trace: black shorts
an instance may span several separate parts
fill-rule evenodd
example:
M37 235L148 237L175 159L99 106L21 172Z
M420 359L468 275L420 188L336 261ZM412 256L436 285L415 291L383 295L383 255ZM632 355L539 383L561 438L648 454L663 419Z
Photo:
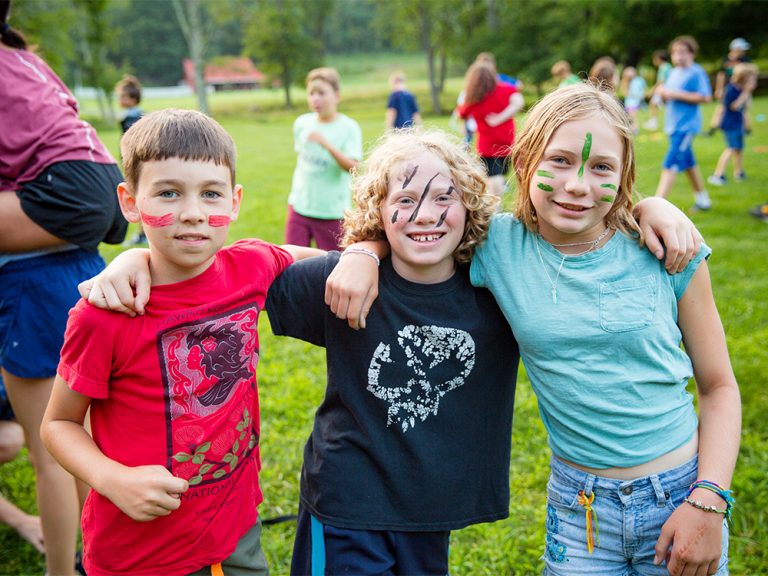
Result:
M51 164L34 180L23 184L21 190L17 192L24 212L28 217L51 234L89 251L96 251L100 241L118 245L124 239L128 224L121 213L117 199L117 185L124 180L116 164L101 164L88 161L65 161Z
M508 169L508 157L485 157L484 155L481 159L486 167L486 170L489 177L501 175L505 175Z

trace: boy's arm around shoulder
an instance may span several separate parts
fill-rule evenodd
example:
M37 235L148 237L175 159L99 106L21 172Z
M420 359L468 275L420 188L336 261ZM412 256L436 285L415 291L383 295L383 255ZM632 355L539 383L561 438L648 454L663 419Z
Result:
M707 263L701 261L679 303L678 323L682 332L685 349L692 361L699 395L699 410L700 414L699 435L698 478L714 482L729 489L738 453L741 428L741 406L738 386L730 364L724 332L713 297ZM685 503L676 509L664 525L656 547L656 564L668 556L667 567L671 574L677 574L682 569L709 574L716 572L721 554L721 534L723 518L721 514L701 510ZM726 504L717 494L698 487L689 497L708 506L725 509Z

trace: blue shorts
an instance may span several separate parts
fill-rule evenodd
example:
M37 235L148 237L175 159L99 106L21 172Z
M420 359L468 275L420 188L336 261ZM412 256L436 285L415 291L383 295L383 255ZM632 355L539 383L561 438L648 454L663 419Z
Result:
M690 484L697 479L698 457L678 467L664 472L627 481L599 477L571 467L554 456L551 460L551 473L547 488L547 503L545 565L544 574L551 576L586 574L597 576L669 575L665 565L655 566L653 562L655 552L654 548L664 524L675 509L683 502ZM587 551L585 509L578 501L579 491L587 495L594 493L594 500L591 505L597 517L599 543L595 544L592 554ZM723 520L722 537L722 552L716 576L728 575L728 524Z
M77 249L9 262L0 268L0 366L10 373L22 378L48 378L55 376L69 311L79 300L77 284L99 273L104 267L104 260L97 254Z
M675 132L669 135L670 146L663 162L663 168L668 169L673 169L679 172L687 170L696 166L696 161L693 153L692 146L695 133L689 132Z
M291 569L291 576L322 576L326 574L353 574L357 576L389 576L404 575L447 576L450 531L430 532L419 532L360 530L337 528L322 523L300 506Z
M486 171L489 177L502 175L506 174L509 164L509 158L505 156L499 157L490 157L482 156L481 159L486 168Z
M724 131L725 140L728 148L739 151L743 150L744 146L744 133L743 129L739 129L735 130L730 130Z

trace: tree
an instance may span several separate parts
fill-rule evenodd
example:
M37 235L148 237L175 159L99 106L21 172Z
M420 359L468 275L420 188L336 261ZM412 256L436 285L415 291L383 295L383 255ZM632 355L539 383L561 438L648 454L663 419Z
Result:
M209 33L204 23L204 16L201 0L172 0L179 24L189 49L190 57L194 64L195 84L199 110L206 114L210 113L207 98L207 89L204 78L205 55Z
M256 58L264 72L279 79L284 89L286 106L292 107L290 89L292 84L303 77L307 71L321 63L323 52L321 38L311 35L312 30L324 29L322 22L326 18L329 10L314 10L312 4L301 0L259 0L244 6L246 18L245 52ZM329 0L322 2L329 7Z

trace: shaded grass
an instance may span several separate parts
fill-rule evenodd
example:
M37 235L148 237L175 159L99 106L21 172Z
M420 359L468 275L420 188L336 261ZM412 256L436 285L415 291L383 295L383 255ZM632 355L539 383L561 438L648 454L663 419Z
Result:
M715 251L709 263L714 289L728 339L733 366L741 387L744 406L744 430L741 453L734 482L737 502L731 541L731 569L733 574L764 574L768 565L768 517L768 424L762 412L768 404L764 373L768 367L768 284L768 225L746 215L746 209L768 198L768 125L755 121L753 135L747 139L746 164L749 180L711 191L715 208L693 218ZM544 537L545 492L549 454L535 399L522 370L516 401L511 472L512 495L509 519L471 527L454 533L451 544L451 572L458 575L540 574ZM298 482L303 446L324 391L325 364L323 351L302 342L271 336L266 316L260 319L261 362L258 370L262 413L263 488L266 499L260 510L265 519L295 512L298 499ZM231 239L254 236L278 243L282 242L287 197L295 160L291 132L293 118L304 110L282 111L279 103L258 113L249 110L248 95L215 94L212 100L213 112L236 140L239 152L238 179L245 187L243 211L231 231ZM354 91L353 81L340 109L360 122L367 149L381 132L386 94L385 81ZM9 529L0 526L0 574L42 574L42 559ZM637 141L639 191L647 196L654 192L667 143L663 134L642 132ZM25 453L0 470L0 491L27 511L35 511L33 476ZM266 527L262 541L275 575L288 572L294 531L290 523ZM721 136L696 139L695 150L706 178L713 168L724 144ZM687 182L679 178L669 199L685 209L693 203ZM116 155L119 135L116 130L102 129L99 133ZM756 99L752 116L768 113L768 98ZM447 129L448 119L426 116L427 123ZM104 245L102 253L109 260L122 249ZM147 109L166 107L168 101L146 102ZM384 64L374 73L385 80L389 68ZM705 118L711 113L712 105L705 107ZM427 95L418 92L423 106Z

